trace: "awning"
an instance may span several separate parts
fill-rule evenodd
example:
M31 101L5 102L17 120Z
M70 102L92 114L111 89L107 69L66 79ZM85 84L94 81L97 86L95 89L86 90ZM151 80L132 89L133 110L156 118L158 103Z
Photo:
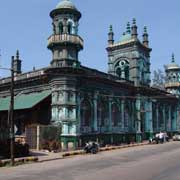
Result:
M43 91L38 93L22 94L20 94L14 97L14 110L30 109L32 108L46 98L51 94L51 91L46 90L48 91ZM0 111L5 111L9 110L10 102L10 96L5 98L0 98Z

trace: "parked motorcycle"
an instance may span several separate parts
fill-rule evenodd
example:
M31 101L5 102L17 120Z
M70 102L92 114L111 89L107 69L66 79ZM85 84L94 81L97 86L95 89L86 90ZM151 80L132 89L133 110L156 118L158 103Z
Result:
M88 144L87 142L84 148L84 151L87 153L95 154L99 151L99 147L98 143L93 142L89 142Z

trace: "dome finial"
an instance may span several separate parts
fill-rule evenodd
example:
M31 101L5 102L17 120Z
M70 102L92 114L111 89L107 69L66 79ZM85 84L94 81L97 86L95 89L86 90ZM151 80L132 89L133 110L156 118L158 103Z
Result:
M19 59L19 50L17 50L16 53L16 59Z
M144 34L147 34L147 26L144 26Z
M113 32L113 26L111 24L109 27L109 32Z
M172 63L176 62L175 61L175 56L173 52L172 54Z
M136 18L133 18L133 25L136 25Z

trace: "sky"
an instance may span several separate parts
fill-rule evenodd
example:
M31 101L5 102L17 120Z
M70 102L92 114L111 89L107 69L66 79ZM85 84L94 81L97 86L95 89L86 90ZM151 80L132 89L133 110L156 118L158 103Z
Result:
M108 66L108 59L106 51L109 25L112 24L115 35L115 41L119 41L122 34L126 29L126 25L128 21L132 23L132 19L136 18L138 29L139 39L142 39L143 27L146 25L148 29L150 45L152 49L151 58L151 72L159 68L163 70L163 65L171 62L171 54L174 53L176 62L180 64L180 9L180 0L71 0L82 14L82 17L79 23L79 34L84 40L84 50L80 52L80 58L81 64L92 68L107 72ZM47 48L47 39L52 33L52 21L49 15L50 11L54 9L60 0L0 0L0 48L1 52L0 63L1 67L10 67L11 56L15 55L17 48L20 52L20 56L22 60L22 71L24 72L31 71L34 66L38 69L49 65L52 59L51 52ZM8 76L10 72L5 72L4 70L0 70L0 77Z

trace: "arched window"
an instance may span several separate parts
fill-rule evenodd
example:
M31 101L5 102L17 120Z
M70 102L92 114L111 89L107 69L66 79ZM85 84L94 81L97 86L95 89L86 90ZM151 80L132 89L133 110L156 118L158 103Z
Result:
M91 106L90 102L86 99L82 101L81 104L81 125L84 126L90 126L91 124L92 115Z
M117 74L120 79L121 77L121 68L117 68L116 73Z
M115 103L113 103L112 106L112 126L118 126L119 121L120 123L120 117L121 119L120 115L120 112L117 104Z
M98 127L102 127L105 126L106 120L108 117L107 102L101 101L99 99L97 106L97 121Z
M164 123L164 119L163 110L163 106L161 104L159 107L159 112L158 116L160 117L158 117L159 123L159 127L163 127Z
M73 29L72 24L70 21L68 24L68 34L72 34L72 27Z
M127 101L125 104L124 117L124 127L126 127L126 129L129 125L130 111L129 105Z
M63 23L61 21L59 24L59 34L63 34Z
M125 79L128 80L129 80L129 66L128 64L125 68Z
M118 77L124 79L129 80L129 62L126 60L122 60L124 59L120 60L117 62L116 61L115 68L115 72Z

